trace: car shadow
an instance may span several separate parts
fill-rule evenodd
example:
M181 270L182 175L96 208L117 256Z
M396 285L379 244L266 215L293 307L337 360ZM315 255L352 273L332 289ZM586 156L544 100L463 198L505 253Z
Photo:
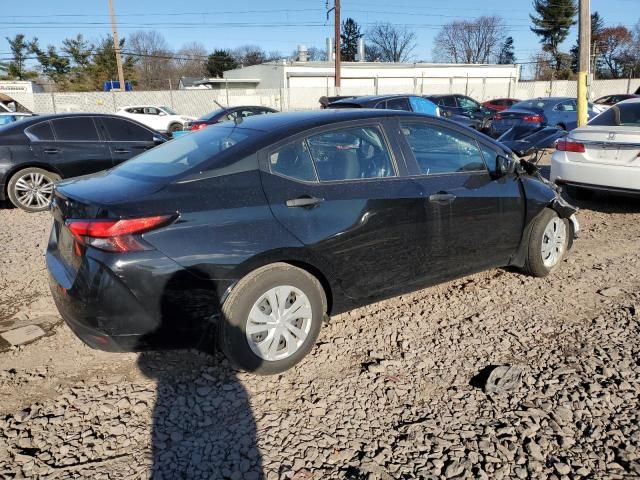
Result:
M148 477L155 480L200 478L205 479L264 479L261 454L257 444L256 426L248 393L224 356L215 347L214 328L204 328L198 333L200 349L157 351L145 351L139 355L138 364L141 373L156 381L156 398L152 416L151 447L152 463ZM159 331L165 339L181 321L189 321L188 317L176 318L176 302L183 302L185 309L198 315L206 315L219 310L220 303L213 287L192 290L193 295L189 295L188 282L183 273L169 280L162 296L160 322L155 331L149 333L149 338L157 340ZM215 315L218 321L227 321L220 315ZM213 325L205 320L201 318L202 323Z
M563 196L572 204L582 209L608 214L617 213L640 213L640 196L628 196L605 192L601 192L597 191L589 192L585 198L576 198L563 190Z

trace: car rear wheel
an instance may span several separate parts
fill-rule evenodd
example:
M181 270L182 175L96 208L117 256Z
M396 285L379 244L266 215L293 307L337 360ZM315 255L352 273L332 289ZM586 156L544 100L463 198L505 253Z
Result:
M527 273L537 277L542 277L546 276L557 267L563 259L568 249L570 229L568 221L559 217L556 212L546 207L533 222L530 232L528 243L527 256L524 269Z
M174 133L174 132L183 130L183 125L178 123L173 123L169 125L168 130L169 133Z
M58 175L40 168L31 167L19 171L12 176L8 184L7 191L9 199L13 205L27 212L37 212L47 210L51 203L54 184L62 178Z
M327 303L324 291L318 279L301 269L285 263L275 263L256 270L245 277L237 284L223 305L223 315L219 327L219 341L221 349L234 365L244 370L260 374L274 374L283 372L302 360L314 345L327 310Z

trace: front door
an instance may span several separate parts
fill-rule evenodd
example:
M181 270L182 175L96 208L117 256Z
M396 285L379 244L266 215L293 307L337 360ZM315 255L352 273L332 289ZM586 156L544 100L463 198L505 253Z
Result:
M416 281L416 256L421 251L416 242L424 211L421 200L412 181L404 176L405 168L403 160L396 155L381 124L375 123L350 122L337 128L323 128L308 136L281 144L264 153L262 160L262 182L274 215L313 254L329 266L346 294L354 299L378 295Z
M524 206L517 178L512 176L497 177L489 168L493 168L497 152L495 148L481 142L461 131L430 122L411 119L400 123L400 129L406 142L407 157L414 158L407 167L415 174L413 178L424 199L424 206L428 218L438 219L436 224L425 224L425 236L431 239L432 250L423 266L425 277L432 282L507 264L519 246L523 225ZM436 232L427 230L436 227Z
M112 117L100 117L98 125L106 141L114 165L117 165L155 146L156 145L154 132L136 123L130 121L124 118Z

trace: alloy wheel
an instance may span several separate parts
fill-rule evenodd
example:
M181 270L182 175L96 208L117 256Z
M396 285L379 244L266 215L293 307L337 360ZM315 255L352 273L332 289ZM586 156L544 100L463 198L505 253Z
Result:
M54 185L54 180L43 173L35 172L29 172L19 178L16 182L14 188L16 199L21 206L30 209L42 209L47 207L51 202Z
M563 257L566 246L566 240L567 236L565 223L561 218L555 217L549 221L549 222L545 228L542 239L541 252L543 262L546 268L553 268Z
M304 343L310 331L312 322L312 309L308 297L298 288L286 285L272 288L259 297L251 309L249 313L245 330L247 340L252 351L260 358L267 361L275 361L285 359L297 352Z

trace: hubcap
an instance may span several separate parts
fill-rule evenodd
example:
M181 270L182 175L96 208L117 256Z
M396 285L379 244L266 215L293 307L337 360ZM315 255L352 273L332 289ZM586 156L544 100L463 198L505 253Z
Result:
M545 267L550 268L556 265L561 259L564 253L566 242L566 226L563 220L556 217L548 223L544 231L541 248L542 259Z
M54 183L52 179L41 173L33 172L20 177L15 184L15 190L17 201L23 206L29 208L45 208L50 204L53 191Z
M246 326L246 337L252 351L263 360L273 361L285 359L294 354L302 346L310 331L312 320L312 311L310 303L306 295L300 290L292 286L278 286L267 291L255 302L249 314Z

